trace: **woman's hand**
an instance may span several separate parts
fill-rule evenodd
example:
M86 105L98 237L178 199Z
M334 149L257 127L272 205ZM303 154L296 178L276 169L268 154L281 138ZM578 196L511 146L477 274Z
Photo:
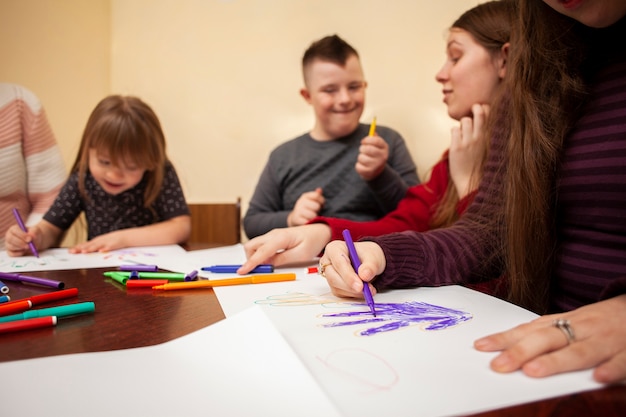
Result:
M543 316L529 323L518 326L510 330L477 340L474 344L475 348L481 351L502 351L491 363L492 369L498 372L512 372L520 369L530 377L543 377L564 372L595 368L593 374L595 380L602 383L614 383L626 380L626 294L608 300L588 305L566 313ZM555 326L555 320L567 320L574 339L569 340L566 330Z
M481 177L482 162L486 153L487 143L485 132L485 127L486 121L489 111L489 105L474 104L472 107L473 118L465 117L460 120L459 126L452 128L451 133L451 143L448 157L449 161L450 176L454 184L460 200L477 188Z
M376 292L375 288L369 283L378 275L384 271L386 265L386 261L381 247L375 243L371 242L357 242L355 245L361 264L357 275L352 266L346 244L342 241L334 241L327 244L324 254L319 261L320 265L320 274L325 277L334 295L341 297L363 298L363 288L364 282L368 283L373 296Z

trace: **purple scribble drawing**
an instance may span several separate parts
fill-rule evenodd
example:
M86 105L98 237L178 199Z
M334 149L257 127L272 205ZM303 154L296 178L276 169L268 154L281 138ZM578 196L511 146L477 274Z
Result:
M376 303L377 317L373 317L369 311L345 312L321 315L325 317L368 317L362 319L324 324L323 327L333 327L350 326L377 323L384 323L383 325L369 328L360 332L360 336L369 336L395 330L408 326L418 324L427 324L423 330L442 330L472 319L472 314L462 311L416 301L411 301L402 303ZM356 303L352 305L363 306Z

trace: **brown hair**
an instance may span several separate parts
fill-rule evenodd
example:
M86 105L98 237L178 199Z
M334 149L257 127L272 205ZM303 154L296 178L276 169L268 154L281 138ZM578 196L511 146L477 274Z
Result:
M151 108L137 97L115 95L111 95L100 101L90 115L83 134L78 154L72 168L72 172L77 172L79 188L82 195L87 198L85 191L85 179L89 164L89 150L94 149L106 153L114 164L130 162L145 170L144 178L146 185L144 196L144 206L149 208L156 199L160 191L164 175L164 168L167 161L164 135L159 120Z
M461 29L469 33L477 43L489 52L492 57L496 57L501 52L503 47L510 39L513 8L509 0L493 1L481 4L465 12L450 27ZM459 200L457 191L453 182L449 181L445 194L433 209L434 213L431 217L430 228L447 227L456 221L459 216L457 209ZM486 150L480 162L480 173L487 156ZM476 184L480 183L480 178L471 178L472 183Z
M540 313L546 311L552 265L555 248L554 230L555 174L558 165L564 137L578 112L584 93L582 77L576 70L581 67L584 51L580 37L580 24L556 12L539 0L519 0L512 35L512 51L506 78L511 101L510 135L507 146L503 215L505 228L505 243L506 265L511 301Z
M359 57L357 51L345 41L335 34L320 39L320 40L313 42L305 52L302 59L302 68L305 80L306 80L306 70L311 63L315 60L320 60L335 63L341 66L345 66L347 59L351 56Z

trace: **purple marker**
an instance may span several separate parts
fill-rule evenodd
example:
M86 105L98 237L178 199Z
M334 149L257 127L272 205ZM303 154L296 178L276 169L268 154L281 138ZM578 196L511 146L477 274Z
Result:
M342 234L343 234L344 240L347 246L352 263L353 268L358 275L358 270L361 264L349 230L345 229ZM368 305L373 316L376 317L375 304L368 283L364 282L363 289L364 296L365 300Z
M19 226L23 232L27 233L28 231L21 217L17 208L13 208L13 213L16 220ZM33 242L32 241L28 243L31 250L31 251L35 257L39 258L39 254Z
M194 270L192 271L186 275L185 276L184 280L187 281L193 281L197 280L198 272L197 270Z
M154 272L158 271L158 266L156 265L120 265L119 268L120 271L125 271L150 272Z
M30 283L59 289L63 289L65 285L63 282L44 278L28 276L19 274L15 274L0 272L0 278L6 279L6 280L19 282L24 283Z

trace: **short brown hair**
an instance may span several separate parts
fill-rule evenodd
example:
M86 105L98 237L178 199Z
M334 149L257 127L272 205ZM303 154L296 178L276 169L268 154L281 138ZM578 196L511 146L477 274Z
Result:
M330 35L313 42L305 52L302 59L302 68L304 73L306 69L313 61L317 59L338 64L338 65L345 66L347 59L351 56L359 57L357 51L345 41L335 34L336 35Z

